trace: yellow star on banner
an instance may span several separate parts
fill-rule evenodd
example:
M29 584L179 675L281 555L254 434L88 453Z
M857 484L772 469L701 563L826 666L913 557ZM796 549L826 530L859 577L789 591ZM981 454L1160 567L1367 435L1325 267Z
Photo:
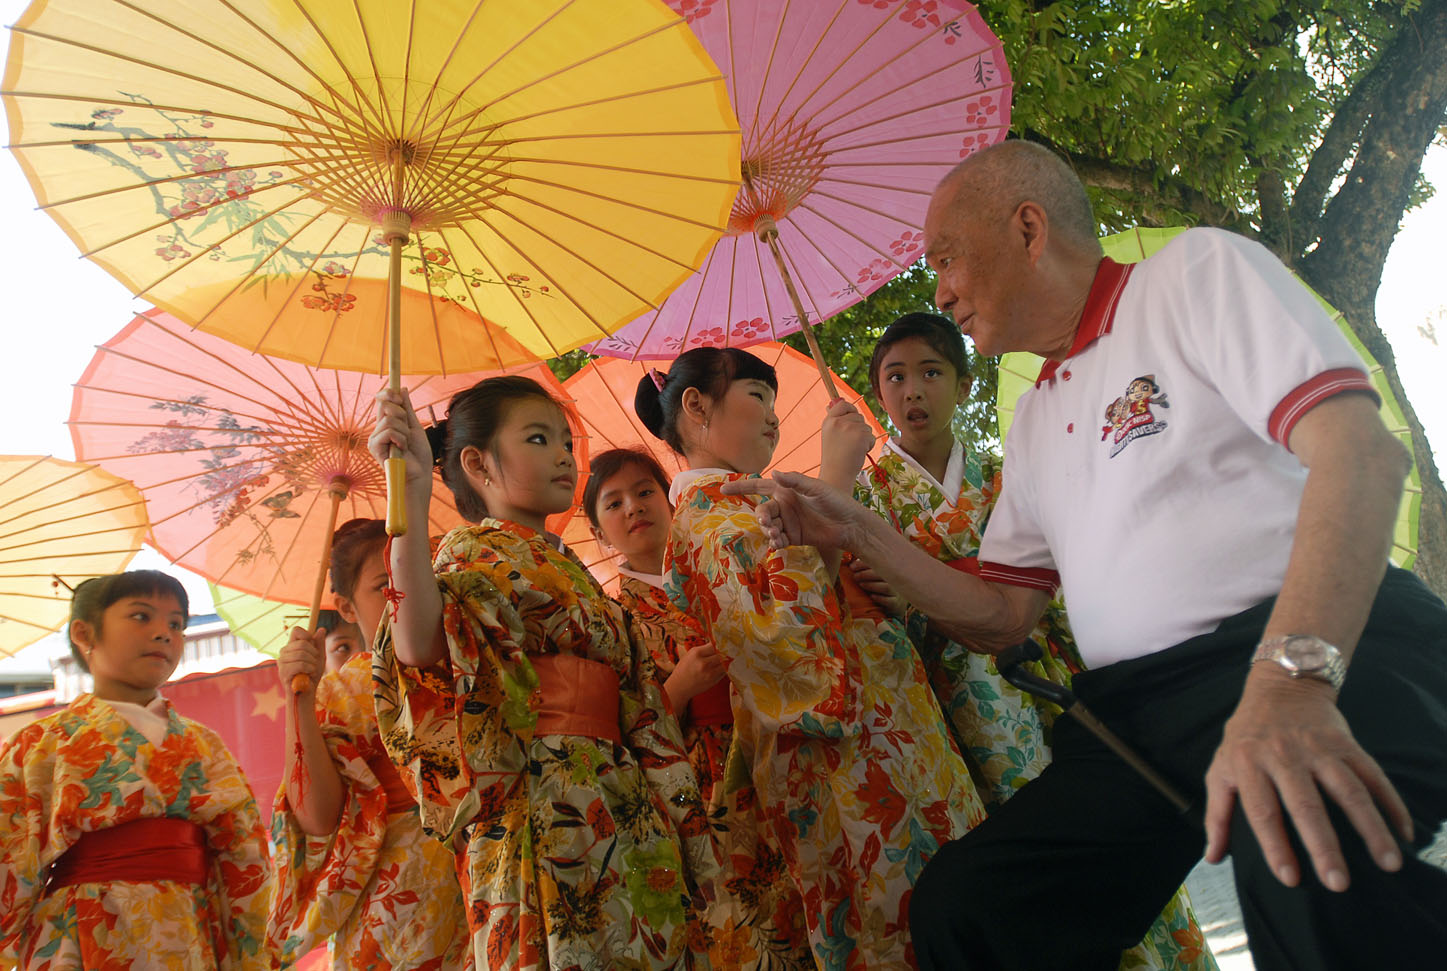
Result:
M286 700L277 685L272 685L264 691L253 693L254 706L251 715L262 715L274 721L278 713L286 705Z

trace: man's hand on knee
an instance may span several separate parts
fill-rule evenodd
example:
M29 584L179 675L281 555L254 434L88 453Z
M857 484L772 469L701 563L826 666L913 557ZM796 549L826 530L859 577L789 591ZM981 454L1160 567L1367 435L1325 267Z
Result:
M1401 868L1403 858L1388 826L1388 819L1404 839L1411 840L1412 822L1406 806L1380 767L1357 743L1338 708L1330 685L1312 680L1295 680L1284 672L1259 664L1249 677L1239 705L1224 727L1223 740L1207 773L1206 861L1217 863L1228 853L1230 823L1237 801L1251 826L1267 862L1282 883L1293 887L1300 881L1300 866L1287 837L1284 814L1288 814L1324 886L1339 892L1348 888L1349 876L1338 838L1327 817L1324 795L1341 808L1380 867L1391 872Z

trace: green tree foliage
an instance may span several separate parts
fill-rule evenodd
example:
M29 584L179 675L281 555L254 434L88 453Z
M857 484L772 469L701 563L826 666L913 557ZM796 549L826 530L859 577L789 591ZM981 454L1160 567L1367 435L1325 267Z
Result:
M1447 0L1080 0L1076 2L978 0L979 11L1004 42L1015 83L1011 135L1047 144L1068 159L1091 191L1103 235L1133 226L1214 225L1262 241L1347 317L1363 343L1382 364L1411 425L1423 494L1418 570L1438 592L1447 594L1447 499L1426 438L1397 376L1394 354L1375 321L1375 301L1383 265L1403 214L1431 194L1419 171L1428 144L1447 136ZM918 267L820 329L820 341L836 366L860 389L873 336L898 313L929 304L931 278ZM989 407L978 404L964 422L963 437L988 445ZM993 396L993 374L977 366L979 391Z

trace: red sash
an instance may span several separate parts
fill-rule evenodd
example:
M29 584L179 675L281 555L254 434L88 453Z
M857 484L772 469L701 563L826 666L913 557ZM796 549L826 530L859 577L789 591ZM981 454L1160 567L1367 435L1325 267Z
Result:
M688 705L688 722L696 726L732 724L734 720L730 696L730 683L727 677L723 677L716 683L692 698Z
M404 782L398 770L385 753L376 753L368 756L365 760L383 788L386 798L387 811L389 814L413 810L416 806L416 802Z
M186 819L165 817L140 819L83 834L50 868L46 890L86 883L170 881L193 884L206 884L209 873L209 855L206 837L201 827Z
M952 568L979 577L981 574L978 558L974 556L968 556L949 561L945 561L947 566Z
M850 610L851 617L855 619L867 618L877 622L887 619L885 612L859 584L846 560L840 567L838 579L839 588Z
M606 664L567 654L546 654L528 656L538 676L541 699L535 735L578 735L622 744L619 722L619 681L616 671Z

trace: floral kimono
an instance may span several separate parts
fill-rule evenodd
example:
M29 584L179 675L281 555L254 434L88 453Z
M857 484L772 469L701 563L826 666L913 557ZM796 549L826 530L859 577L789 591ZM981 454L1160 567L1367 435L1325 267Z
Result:
M999 677L993 658L969 650L928 628L924 617L911 610L909 628L952 731L982 789L996 805L1040 773L1050 760L1049 730L1059 709L1022 693ZM991 458L984 461L955 441L942 484L892 440L887 442L880 458L861 473L854 497L893 523L909 539L931 556L976 575L979 543L1000 488L1000 468ZM1123 955L1121 969L1214 969L1216 965L1182 888L1153 925L1143 942ZM1061 601L1052 601L1031 637L1046 650L1035 672L1068 687L1072 674L1082 669Z
M718 869L701 803L675 719L665 711L648 652L633 646L621 608L607 596L575 557L558 552L543 536L519 525L491 519L453 530L444 540L434 562L449 654L434 667L414 669L397 662L385 617L373 658L378 723L388 752L414 779L424 830L456 849L477 964L490 969L707 967L706 935L694 882L709 886Z
M422 833L417 806L383 747L373 707L372 657L363 653L350 659L340 671L323 677L315 696L321 732L342 778L343 805L335 832L325 837L306 836L291 811L284 786L277 795L271 830L276 847L277 889L267 930L285 965L295 961L332 936L332 968L447 971L473 967L471 940L451 849Z
M668 590L675 603L702 622L723 657L736 694L735 744L749 761L766 833L781 846L789 871L800 890L816 962L823 971L913 967L906 914L911 889L926 861L942 843L960 836L984 817L983 805L950 738L922 668L900 624L853 617L812 546L770 550L756 519L755 498L724 496L719 487L740 474L695 470L675 477Z
M686 711L677 712L688 754L699 781L719 858L725 864L707 916L713 945L710 952L714 967L765 971L813 971L815 966L804 923L802 899L775 841L762 838L755 790L739 758L730 764L742 770L743 779L725 778L734 726L730 684L726 678L691 700ZM675 608L661 585L662 578L623 571L618 599L626 610L636 642L649 649L662 684L683 654L708 639L697 621Z
M165 701L155 705L165 719L153 742L106 701L84 693L65 709L20 730L0 752L0 966L42 971L143 967L159 969L269 969L276 959L265 943L266 912L271 898L271 867L264 830L252 793L235 759L213 731L177 714ZM198 882L183 882L140 872L161 857L189 859ZM153 851L133 833L173 833L179 828L194 842L171 855ZM81 866L77 856L111 839L121 843L99 867L93 852ZM107 879L87 883L83 877L111 870ZM74 864L80 872L61 877Z

